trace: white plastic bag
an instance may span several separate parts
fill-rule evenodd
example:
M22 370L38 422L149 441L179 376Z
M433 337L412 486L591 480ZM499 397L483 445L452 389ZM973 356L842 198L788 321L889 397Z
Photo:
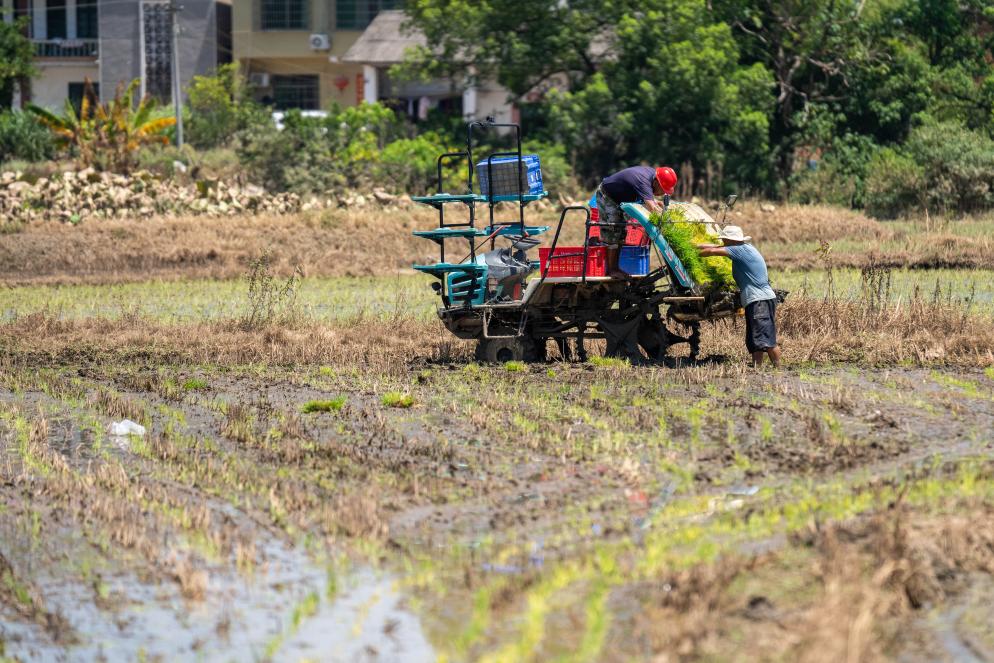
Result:
M121 436L136 435L140 437L144 436L146 432L145 428L139 424L128 419L125 419L119 422L114 422L110 424L108 431L111 436Z

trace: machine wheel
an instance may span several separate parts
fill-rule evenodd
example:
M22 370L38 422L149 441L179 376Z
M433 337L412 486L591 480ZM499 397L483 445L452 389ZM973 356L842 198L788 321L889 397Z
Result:
M538 360L534 340L523 336L512 338L495 338L489 339L483 338L479 339L476 351L476 360L492 363L504 363L510 361L521 361L530 362Z

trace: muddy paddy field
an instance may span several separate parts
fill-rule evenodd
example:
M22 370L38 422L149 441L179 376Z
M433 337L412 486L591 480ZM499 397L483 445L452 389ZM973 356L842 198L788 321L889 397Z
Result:
M422 661L637 660L994 661L994 323L988 218L926 228L914 223L886 224L823 208L786 208L765 216L747 206L740 221L769 259L776 285L793 290L779 314L786 368L777 373L746 368L739 322L704 327L701 362L639 367L612 360L482 365L433 318L429 281L397 270L421 257L404 233L427 220L414 214L372 227L357 217L211 221L197 233L182 220L26 228L0 238L0 398L0 660ZM291 298L277 298L260 314L244 278L251 257L268 248L275 289L301 264L304 275ZM395 266L362 249L363 233L389 236L400 254ZM143 436L112 436L108 426L127 418L146 427ZM100 252L114 232L125 251ZM22 249L46 246L47 260Z

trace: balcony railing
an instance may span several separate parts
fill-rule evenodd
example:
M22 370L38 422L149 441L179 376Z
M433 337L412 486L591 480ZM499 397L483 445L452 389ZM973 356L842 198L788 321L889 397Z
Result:
M97 58L99 53L99 39L53 39L51 40L33 40L36 57L43 58Z

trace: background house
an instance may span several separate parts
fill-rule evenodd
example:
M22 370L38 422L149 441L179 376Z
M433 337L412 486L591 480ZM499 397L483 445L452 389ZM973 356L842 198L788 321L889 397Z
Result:
M29 101L45 107L61 108L66 98L82 99L84 81L90 78L101 98L112 97L118 84L140 78L143 92L154 95L163 102L171 101L171 36L174 12L168 0L0 0L4 19L10 21L23 16L28 18L27 35L34 44L37 74L20 92L21 104ZM216 0L185 0L176 4L175 17L179 27L178 46L180 81L184 88L193 76L212 72L219 63L230 60L230 3Z
M341 58L380 11L400 4L394 0L236 0L233 7L233 44L234 56L248 74L258 100L271 104L278 110L294 108L309 110L323 109L334 103L346 106L355 105L365 98L365 83L361 65L342 62Z
M236 0L233 10L233 54L248 74L257 99L279 109L321 110L334 103L348 107L363 102L383 102L417 120L433 108L471 117L495 116L501 121L512 121L516 111L507 101L507 91L497 85L488 83L465 89L445 80L422 83L398 83L389 79L388 68L401 61L407 47L425 42L424 35L403 31L404 13L393 8L402 4L395 0Z
M370 102L380 101L403 111L413 120L424 119L428 111L436 109L471 118L495 117L499 123L517 121L517 110L508 101L509 92L495 82L485 81L468 87L449 80L435 80L427 82L399 82L390 79L389 68L401 62L408 48L426 45L426 38L422 33L404 29L406 17L402 11L381 11L342 58L343 62L361 65L364 78L364 100Z

